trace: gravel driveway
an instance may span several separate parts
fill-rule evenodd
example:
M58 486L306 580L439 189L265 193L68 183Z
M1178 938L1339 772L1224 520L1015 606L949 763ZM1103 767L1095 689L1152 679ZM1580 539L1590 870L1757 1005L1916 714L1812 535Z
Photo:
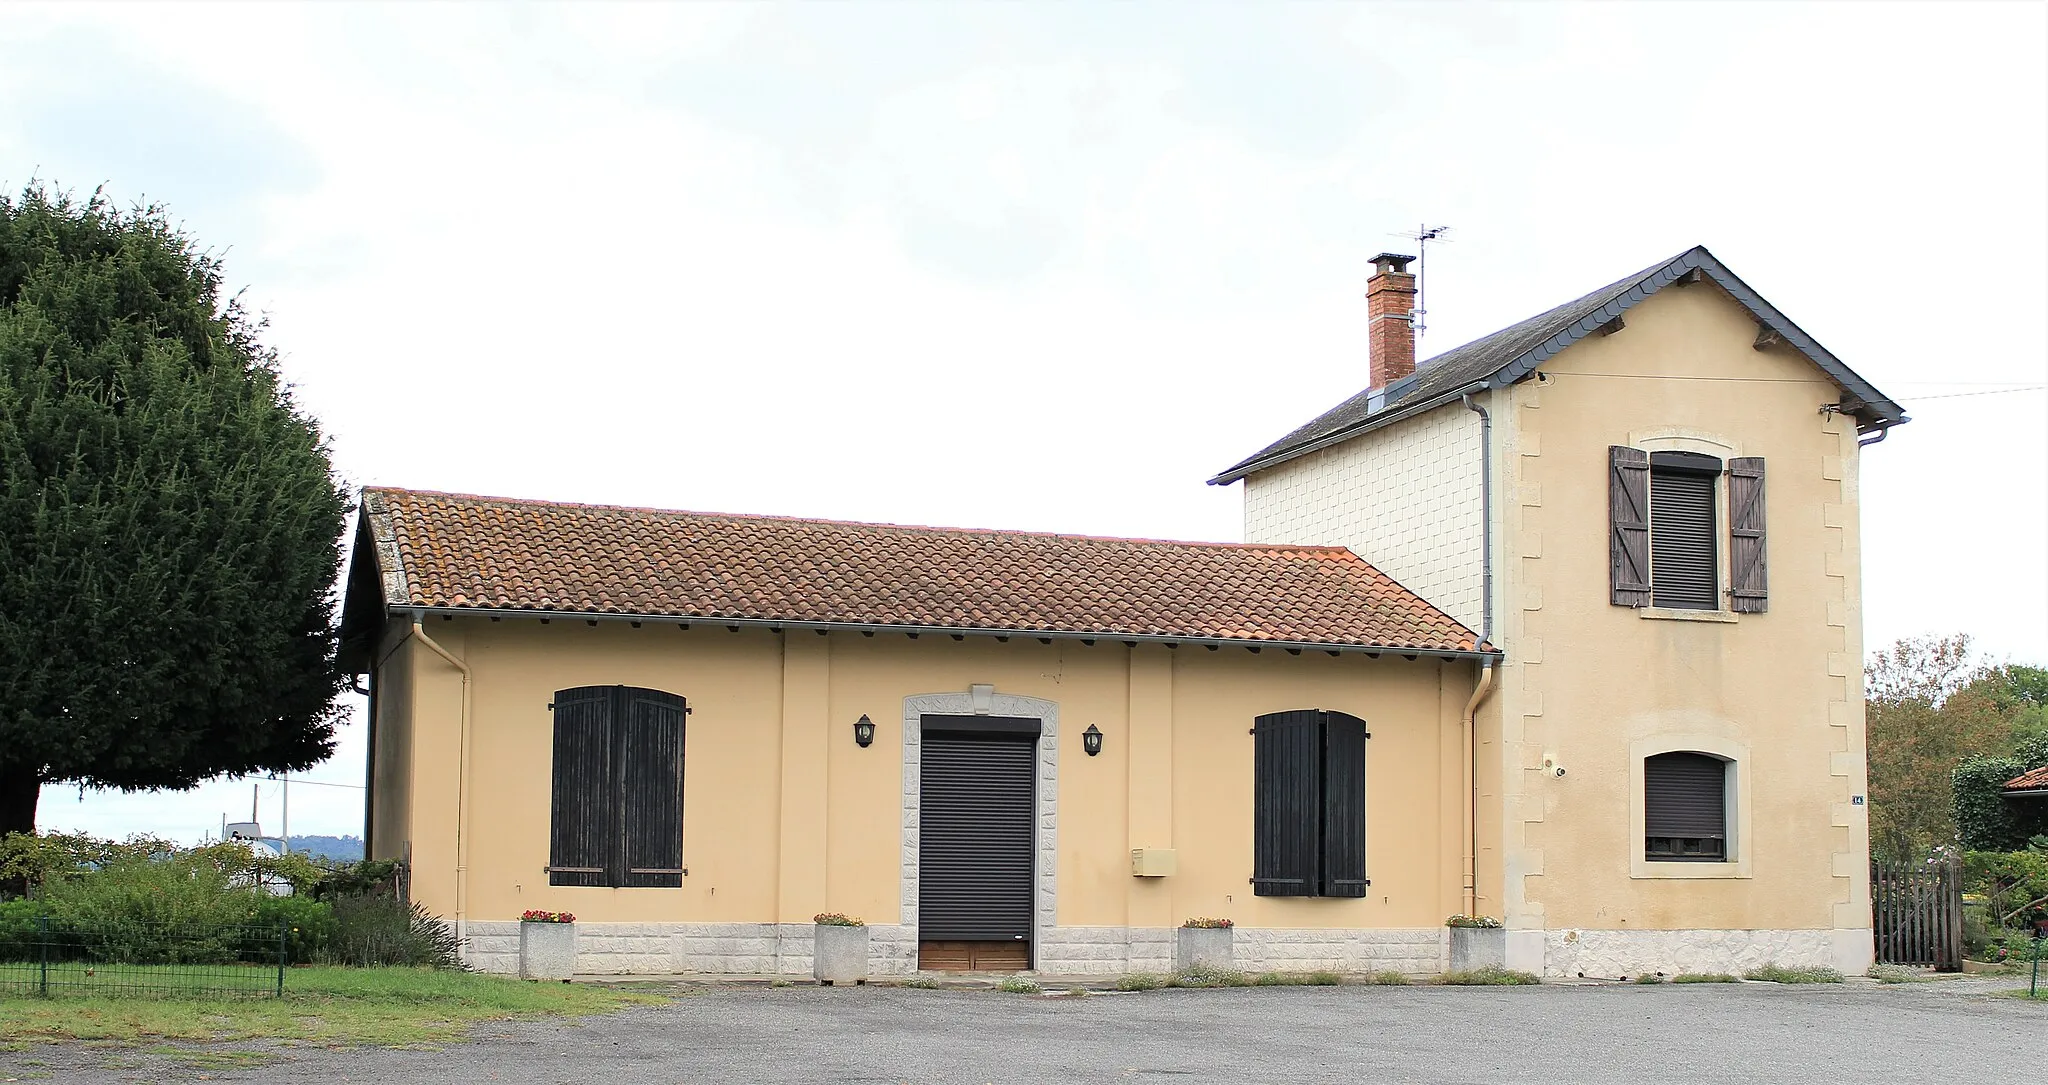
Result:
M2007 981L1941 981L1892 987L1739 985L1502 988L1372 987L1243 989L1037 997L973 990L730 987L693 990L668 1006L585 1020L485 1025L474 1042L435 1051L282 1049L276 1062L249 1069L196 1069L167 1057L66 1046L0 1054L0 1077L79 1082L198 1080L325 1082L518 1082L599 1085L857 1082L980 1085L985 1083L1516 1082L1548 1083L2026 1081L2038 1078L2048 1005L1989 996Z

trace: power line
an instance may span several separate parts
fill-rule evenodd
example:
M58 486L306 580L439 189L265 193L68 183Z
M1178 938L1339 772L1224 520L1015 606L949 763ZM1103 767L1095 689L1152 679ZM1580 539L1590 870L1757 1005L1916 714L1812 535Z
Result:
M1970 392L1908 397L1909 402L1922 402L1931 400L2005 394L2023 392L2036 392L2048 389L2048 385L2036 385L2027 387L2007 388Z

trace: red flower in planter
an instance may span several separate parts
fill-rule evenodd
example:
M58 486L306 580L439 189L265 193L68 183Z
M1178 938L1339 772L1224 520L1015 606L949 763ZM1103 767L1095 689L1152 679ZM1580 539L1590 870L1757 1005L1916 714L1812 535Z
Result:
M523 912L520 918L522 922L535 923L553 923L568 924L576 922L573 913L563 912L554 912L542 910L528 910Z

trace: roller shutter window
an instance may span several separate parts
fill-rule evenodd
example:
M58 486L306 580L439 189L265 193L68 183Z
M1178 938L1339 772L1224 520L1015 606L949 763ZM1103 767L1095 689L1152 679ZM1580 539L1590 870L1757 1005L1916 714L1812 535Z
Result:
M1727 860L1727 834L1726 801L1729 763L1713 756L1694 752L1671 752L1646 758L1644 767L1645 807L1645 858L1654 861L1719 862Z
M551 706L554 715L549 874L550 885L626 887L679 887L682 883L682 820L686 703L673 694L621 685L560 690Z
M1662 608L1719 610L1718 558L1715 495L1722 463L1716 458L1687 452L1658 452L1650 455L1650 518L1651 580L1654 605Z
M1343 713L1314 710L1296 710L1259 716L1254 722L1254 846L1252 882L1255 895L1363 897L1369 884L1365 862L1365 745L1369 737L1364 720Z

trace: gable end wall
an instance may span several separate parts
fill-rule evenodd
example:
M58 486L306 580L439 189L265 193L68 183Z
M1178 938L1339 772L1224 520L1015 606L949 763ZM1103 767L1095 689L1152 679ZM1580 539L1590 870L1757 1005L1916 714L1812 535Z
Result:
M1482 553L1479 423L1477 415L1454 404L1251 475L1245 479L1245 538L1247 542L1345 546L1472 629L1481 626Z

